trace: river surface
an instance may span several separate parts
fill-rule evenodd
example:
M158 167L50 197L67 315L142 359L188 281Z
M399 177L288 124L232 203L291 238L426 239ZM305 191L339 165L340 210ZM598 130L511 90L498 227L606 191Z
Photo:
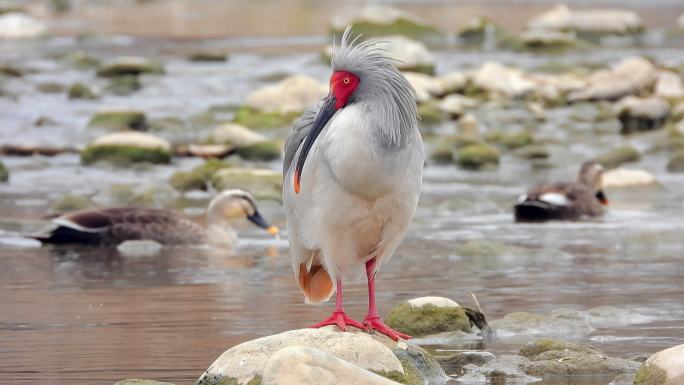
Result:
M378 275L378 299L381 315L402 300L429 295L445 296L472 307L470 293L475 292L489 321L515 311L546 313L568 307L591 328L529 330L525 333L502 331L492 339L428 346L439 354L462 349L486 350L498 354L514 352L537 335L559 336L590 343L615 356L636 356L684 343L684 175L665 172L666 155L653 154L633 166L653 172L661 186L635 190L607 190L612 205L604 219L576 223L514 224L511 209L518 195L537 182L573 179L581 161L626 141L643 150L648 147L650 135L620 138L616 120L598 123L576 116L597 113L592 105L550 110L545 122L538 122L516 104L495 113L483 108L475 113L486 126L527 126L534 121L536 137L548 140L555 168L535 169L523 160L505 154L498 170L473 172L429 164L425 170L423 190L418 212L393 260ZM175 159L172 165L122 169L81 166L75 153L50 157L1 157L12 173L9 184L0 184L0 384L110 384L122 378L151 378L185 384L192 383L223 350L247 340L313 324L329 314L333 305L306 306L294 280L286 238L273 239L244 223L235 224L242 241L236 250L195 247L165 248L159 257L123 257L114 250L82 247L42 247L20 236L40 230L52 202L67 193L91 196L100 205L116 204L121 188L143 191L165 185L174 170L187 170L200 163L197 159ZM153 38L109 37L61 37L32 42L0 42L3 59L32 69L30 75L4 82L5 96L0 97L0 144L26 144L50 146L84 145L104 132L85 128L88 117L102 106L123 105L143 109L151 118L171 116L186 118L215 105L239 105L248 92L284 74L304 73L325 82L330 70L310 48L327 42L322 35L277 40L295 53L235 52L226 63L190 63L180 56L198 45L210 48L273 44L273 40L219 39L193 43ZM101 87L91 71L76 70L53 58L56 53L81 49L101 58L125 54L147 55L164 60L167 75L143 77L144 89L125 98L108 95L97 101L68 101L64 94L46 94L35 91L38 83L86 81ZM682 48L658 45L648 48L617 48L556 56L503 52L485 53L447 49L435 52L440 73L477 67L488 59L531 69L551 63L612 65L627 57L643 54L670 66L684 62ZM470 257L459 254L459 245L472 240L494 241L511 247L509 251L494 256ZM363 318L366 304L365 283L345 284L345 308L354 317ZM209 195L193 194L182 199L162 189L160 200L198 216ZM268 201L262 203L263 214L281 228L286 228L280 203ZM158 133L177 143L204 137L210 130ZM454 122L431 129L439 133L452 132ZM38 117L50 117L47 125L35 126ZM279 162L258 165L280 170ZM595 384L589 380L577 379L574 384Z

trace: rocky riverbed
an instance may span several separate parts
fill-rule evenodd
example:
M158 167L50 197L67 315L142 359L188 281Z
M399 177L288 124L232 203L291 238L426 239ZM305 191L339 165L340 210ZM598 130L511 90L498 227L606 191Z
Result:
M187 41L155 36L125 36L121 25L95 24L104 8L57 9L19 2L11 8L0 8L0 205L0 307L0 347L0 379L13 383L112 383L126 377L155 378L176 383L193 382L222 351L294 334L303 342L278 355L274 350L246 375L219 374L246 384L258 375L266 383L280 383L279 368L290 368L292 360L306 362L286 376L295 384L307 370L345 371L380 382L426 380L414 359L426 352L445 374L465 382L530 381L563 373L562 383L581 384L631 383L633 377L663 379L662 358L653 357L641 371L639 367L652 353L684 343L681 239L684 190L684 40L677 18L684 10L668 3L645 14L641 8L586 12L586 6L523 6L525 19L514 26L505 18L470 17L445 28L443 5L431 5L419 16L413 4L397 9L370 7L340 13L309 37L204 39ZM417 95L428 159L420 208L399 253L379 278L381 311L418 338L401 347L358 332L353 337L381 344L389 365L375 368L320 346L338 333L299 330L328 313L329 308L304 306L292 278L286 244L237 223L242 242L236 250L184 247L121 251L74 247L44 248L24 237L45 227L47 216L79 208L130 205L176 209L200 221L214 191L237 186L253 190L266 217L283 229L284 217L279 203L283 140L292 121L308 106L327 92L329 37L323 30L337 31L350 20L368 36L390 36L386 47L398 58ZM581 161L595 158L609 169L604 182L611 204L605 218L577 223L513 224L511 208L520 194L535 183L573 179ZM445 296L469 306L469 292L477 292L493 331L486 339L464 319L460 306L450 308L440 322L427 322L428 308L407 319L394 319L416 296ZM112 5L111 15L133 9L151 15L164 1ZM350 285L350 312L363 312L363 285ZM74 20L91 25L74 34ZM196 15L204 15L211 6L201 2ZM430 379L444 378L433 364ZM552 345L547 351L531 348Z

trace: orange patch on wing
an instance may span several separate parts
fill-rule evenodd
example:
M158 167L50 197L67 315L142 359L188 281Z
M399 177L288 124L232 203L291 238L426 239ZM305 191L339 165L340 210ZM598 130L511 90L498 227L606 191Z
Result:
M300 182L301 176L299 172L297 171L295 171L294 178L294 190L297 195L300 191Z
M312 303L319 303L328 300L334 292L335 288L331 277L325 269L320 265L312 265L311 270L307 270L306 265L302 263L299 268L298 281L300 289L308 301Z

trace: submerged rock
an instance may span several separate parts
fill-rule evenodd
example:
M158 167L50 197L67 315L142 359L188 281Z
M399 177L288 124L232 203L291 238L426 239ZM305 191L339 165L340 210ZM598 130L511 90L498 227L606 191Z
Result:
M359 384L378 385L394 385L398 383L355 365L323 350L301 346L289 346L277 351L268 360L263 370L262 385L353 385Z
M641 19L636 12L627 10L611 9L592 9L572 10L563 4L559 4L550 10L542 14L535 17L528 22L528 28L533 30L574 31L586 36L611 34L618 35L623 35L642 31L644 27Z
M626 187L649 186L657 185L657 181L654 175L646 170L618 168L619 169L608 170L603 173L602 181L604 188L617 188Z
M161 64L144 57L118 57L100 65L96 72L98 76L111 78L128 75L155 74L162 74L165 72L163 67Z
M125 256L130 257L149 257L158 255L161 251L163 247L161 244L153 240L128 240L119 244L116 248L119 253Z
M629 145L625 145L608 151L599 155L593 160L609 169L616 168L625 163L640 161L641 157L639 151L635 148Z
M366 37L396 35L402 35L414 39L430 43L441 43L444 38L444 34L438 30L411 13L387 5L373 4L369 4L364 6L353 14L340 16L333 19L331 29L333 34L340 36L344 30L349 25L353 25L353 32L357 34L361 34Z
M638 371L634 379L634 385L681 385L684 381L684 345L678 345L673 347L657 352L648 359Z
M652 86L658 77L658 72L654 65L649 61L640 57L625 59L614 68L609 70L602 69L595 72L588 78L586 86L579 90L569 94L568 98L570 102L589 100L616 100L624 96L636 94Z
M596 348L576 343L554 339L538 339L528 343L519 350L518 354L519 354L529 359L534 359L539 355L548 351L560 350L565 351L571 351L590 354L597 354L604 355L601 351Z
M75 83L68 89L68 99L85 99L90 100L97 99L98 95L90 87L85 84L81 83Z
M120 76L112 77L110 81L106 86L106 90L111 93L118 96L125 96L137 91L141 89L142 85L139 80L137 76L133 75L122 75Z
M286 78L275 84L266 86L255 91L246 98L245 106L253 110L265 113L274 113L284 115L295 113L300 114L306 109L318 101L329 91L327 86L310 77L302 75L294 75Z
M393 308L388 315L386 321L389 326L404 333L417 337L444 332L447 332L459 330L467 332L471 329L469 320L464 311L457 303L447 298L439 297L423 297L411 300L405 303L401 303Z
M483 383L500 384L513 383L513 384L534 382L537 378L532 377L524 373L521 367L530 361L526 358L518 355L503 355L490 360L480 367L473 364L468 364L463 367L465 374L458 378L459 382L464 383Z
M103 136L97 139L81 152L81 160L83 164L90 164L99 161L108 161L116 165L125 165L132 162L167 163L170 162L171 156L170 152L171 147L169 142L154 135L132 131L124 131Z
M621 123L621 133L625 134L642 131L657 129L663 126L668 116L670 109L669 104L664 100L657 97L651 97L643 98L632 96L627 96L619 101L615 106L616 112Z
M38 37L46 33L47 28L46 24L31 16L20 12L10 12L0 15L0 39L10 39L33 38Z
M437 358L439 362L447 374L452 375L456 373L462 372L464 367L468 365L482 366L496 358L494 354L484 351L464 351L449 356Z
M496 147L482 143L478 143L465 146L459 149L456 156L456 164L463 168L476 170L485 168L498 166L500 155L499 151Z
M105 128L115 130L122 130L126 129L139 130L143 130L147 129L146 115L141 111L128 108L120 108L109 108L103 109L93 115L88 122L88 126Z

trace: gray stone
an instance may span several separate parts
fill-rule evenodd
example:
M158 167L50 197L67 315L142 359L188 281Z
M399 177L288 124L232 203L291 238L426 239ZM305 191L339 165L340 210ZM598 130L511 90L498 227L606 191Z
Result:
M652 130L662 127L666 120L670 110L670 106L668 102L658 97L648 97L644 98L632 96L627 96L619 101L615 106L615 109L622 126L620 131L624 134L635 132Z
M594 72L587 80L586 85L579 90L569 94L568 101L596 100L616 100L627 95L637 94L641 91L650 87L655 83L658 77L658 72L655 66L649 60L639 57L625 59L614 68L609 70L603 69Z
M560 4L550 10L542 14L535 17L528 22L528 28L536 30L574 31L587 34L611 34L622 35L635 32L640 32L643 28L643 22L637 13L633 11L616 9L593 9L571 10L566 5Z
M649 358L638 371L634 380L634 385L680 385L684 383L684 343L658 352Z

